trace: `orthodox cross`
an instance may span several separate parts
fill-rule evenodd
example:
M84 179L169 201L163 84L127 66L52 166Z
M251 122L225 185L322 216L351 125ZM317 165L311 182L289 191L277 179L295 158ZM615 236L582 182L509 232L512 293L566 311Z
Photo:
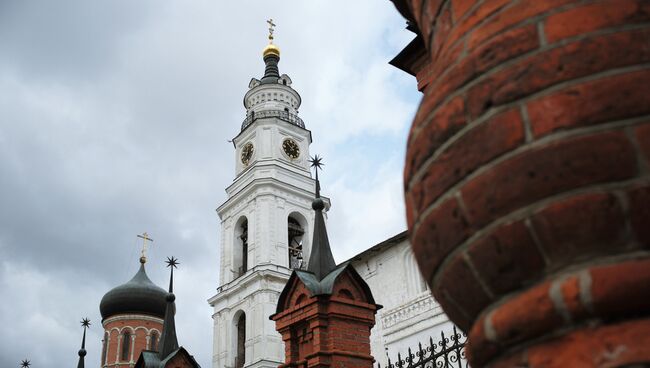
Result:
M268 37L271 42L275 38L273 37L274 27L277 25L275 24L274 24L272 19L270 19L266 21L269 25L269 35Z
M146 231L143 234L139 235L137 235L137 237L143 239L143 241L141 257L144 260L146 260L146 255L147 241L149 241L153 242L153 239L149 238L149 236Z
M29 360L25 359L21 362L21 368L29 368L31 364Z

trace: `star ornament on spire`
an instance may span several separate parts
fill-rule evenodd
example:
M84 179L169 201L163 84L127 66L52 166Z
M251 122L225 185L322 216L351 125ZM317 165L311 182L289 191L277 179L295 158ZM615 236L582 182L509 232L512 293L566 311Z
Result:
M29 368L31 364L29 360L25 359L21 362L21 368Z
M177 268L177 265L181 264L179 263L177 258L174 258L173 255L170 259L170 257L167 257L167 261L164 262L167 264L167 267L176 268Z
M315 168L316 192L316 198L320 198L320 184L318 176L318 173L319 169L322 170L322 166L325 166L322 162L322 157L319 157L317 154L313 156L315 157L311 157L309 161L311 165L311 167Z
M322 157L320 157L316 154L313 158L312 156L309 161L311 165L312 168L313 166L316 170L321 169L322 171L322 166L324 166L324 163L322 163Z
M83 318L81 322L80 322L83 327L85 328L89 328L91 324L89 319L87 318Z

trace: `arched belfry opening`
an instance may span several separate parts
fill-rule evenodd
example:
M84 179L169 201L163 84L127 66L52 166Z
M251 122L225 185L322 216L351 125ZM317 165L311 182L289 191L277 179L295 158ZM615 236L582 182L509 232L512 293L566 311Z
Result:
M235 230L233 253L233 270L235 274L235 278L242 276L248 269L248 221L246 217L242 217L237 223Z
M289 267L292 269L302 269L304 261L303 256L303 238L305 235L305 231L304 227L295 215L289 215L287 227L288 235L288 247Z
M236 350L235 361L234 368L243 368L245 363L245 351L246 329L246 315L242 312L237 319L236 326L236 342L235 346Z

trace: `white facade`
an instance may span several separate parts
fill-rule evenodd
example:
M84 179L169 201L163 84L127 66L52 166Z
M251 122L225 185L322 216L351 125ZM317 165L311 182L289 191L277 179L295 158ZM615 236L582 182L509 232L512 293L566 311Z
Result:
M376 324L371 331L371 351L373 356L382 366L386 366L388 356L394 362L398 353L405 354L409 348L415 350L420 342L424 345L430 338L439 339L441 330L447 334L453 329L453 325L449 320L433 297L420 273L406 234L401 233L361 253L350 260L355 269L369 285L376 302L384 307L376 314Z

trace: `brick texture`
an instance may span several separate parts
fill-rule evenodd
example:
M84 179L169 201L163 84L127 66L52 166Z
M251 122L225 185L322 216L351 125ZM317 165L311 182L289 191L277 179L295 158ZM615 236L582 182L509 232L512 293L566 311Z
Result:
M490 289L493 294L502 295L538 280L543 276L546 265L544 258L523 221L503 225L487 235L473 243L467 252L472 263L476 269L478 274Z
M163 325L163 320L147 316L129 315L119 316L111 316L107 321L103 323L104 330L109 333L110 337L107 345L106 356L106 364L112 367L119 368L128 368L139 359L140 353L144 350L153 350L149 344L148 337L155 332L159 338L161 336ZM128 330L135 337L135 341L130 341L129 358L126 360L121 359L123 342L121 333Z
M270 317L275 323L276 329L282 336L285 348L285 363L279 367L297 367L301 366L318 367L372 367L374 360L370 353L370 331L375 323L375 315L379 306L375 304L366 284L350 265L336 279L330 295L312 295L310 291L295 273L290 278L278 303L278 312Z
M626 225L622 207L618 199L612 193L591 193L591 194L575 196L554 203L532 216L532 223L547 254L552 268L558 268L572 263L581 258L605 254L617 254L627 245L629 240L626 233ZM589 226L580 226L583 224L589 224Z
M425 42L426 59L418 83L425 93L410 130L404 173L405 197L410 237L420 269L449 317L470 333L468 352L472 366L582 367L615 366L650 361L647 334L650 330L648 296L650 260L650 2L643 0L406 0Z

